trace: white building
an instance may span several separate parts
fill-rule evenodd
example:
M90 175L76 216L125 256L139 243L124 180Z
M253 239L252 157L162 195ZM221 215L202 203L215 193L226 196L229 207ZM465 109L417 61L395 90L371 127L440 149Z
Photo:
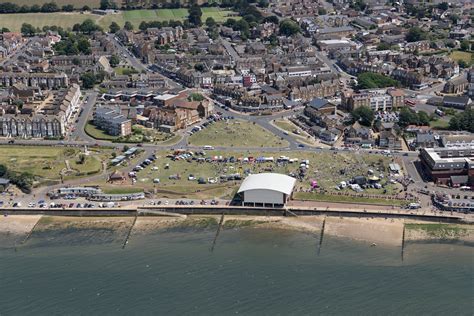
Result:
M242 198L242 205L249 206L272 207L279 207L284 206L291 196L297 179L282 174L270 173L257 174L249 175L242 183L238 191Z

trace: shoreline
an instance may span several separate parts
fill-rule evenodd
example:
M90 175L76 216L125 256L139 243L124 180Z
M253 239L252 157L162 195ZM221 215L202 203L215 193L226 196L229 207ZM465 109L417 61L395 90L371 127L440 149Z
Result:
M444 241L449 242L462 242L468 245L474 245L474 225L466 224L442 224L438 222L416 221L400 219L338 217L316 216L294 217L266 216L225 215L223 223L223 231L227 230L248 228L279 229L290 230L314 234L320 236L322 232L323 222L325 222L324 236L352 239L378 245L402 247L403 243ZM42 232L73 229L80 230L106 228L119 234L130 229L132 240L134 235L145 235L150 233L159 232L164 229L187 228L216 230L220 219L219 215L190 215L183 217L157 216L138 216L134 226L131 217L124 216L106 217L102 216L94 217L50 216L46 215L11 215L0 218L0 236L9 237L24 240L38 231Z

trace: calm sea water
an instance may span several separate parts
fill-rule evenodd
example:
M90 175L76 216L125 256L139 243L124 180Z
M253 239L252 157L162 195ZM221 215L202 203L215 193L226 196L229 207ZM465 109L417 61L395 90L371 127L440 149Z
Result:
M321 253L317 255L318 236L304 233L269 229L245 228L222 231L213 253L209 251L214 235L214 231L168 231L139 236L133 235L126 249L121 249L122 236L78 230L66 232L46 232L34 234L28 242L15 250L11 248L0 248L0 315L25 315L82 314L86 315L189 314L214 315L243 314L263 315L288 314L329 314L364 315L383 314L404 315L415 314L472 315L474 310L473 301L474 252L472 247L457 245L427 244L408 244L403 263L400 258L400 247L370 247L367 243L335 238L325 237Z

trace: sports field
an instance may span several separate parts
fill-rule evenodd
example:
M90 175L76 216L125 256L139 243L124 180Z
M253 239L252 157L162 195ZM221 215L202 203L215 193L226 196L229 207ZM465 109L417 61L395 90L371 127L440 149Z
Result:
M50 26L55 25L65 28L72 27L75 23L80 23L86 19L91 19L107 30L111 22L115 22L122 26L128 21L132 23L136 30L141 22L177 20L183 21L187 18L188 10L180 8L180 9L137 10L129 11L121 11L120 13L103 16L87 13L83 14L78 12L68 13L58 12L60 13L40 13L0 14L0 27L6 27L13 31L20 31L22 23L29 23L36 27ZM208 17L212 17L219 22L225 21L233 12L228 10L222 10L218 8L202 8L203 15L202 19L203 23Z

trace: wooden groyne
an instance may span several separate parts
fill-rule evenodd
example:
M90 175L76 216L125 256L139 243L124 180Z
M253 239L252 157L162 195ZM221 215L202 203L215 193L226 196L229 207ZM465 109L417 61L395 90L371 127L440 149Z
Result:
M326 216L323 221L321 230L319 243L318 248L318 255L319 257L320 253L323 241L325 228L326 218Z
M128 243L130 237L133 229L136 223L138 216L138 212L137 212L133 221L132 225L131 225L129 230L124 241L123 246L122 244L122 249L124 249Z
M225 214L223 213L222 213L219 224L217 229L216 234L211 247L210 250L212 253L216 244L217 240L217 239L219 235L224 222L224 218Z
M42 217L40 217L26 236L21 243L21 245L23 245L28 241L36 227L37 227L38 223L40 222Z
M406 227L404 223L403 226L402 238L401 251L401 260L403 263L404 259L404 255L405 241L405 233Z

